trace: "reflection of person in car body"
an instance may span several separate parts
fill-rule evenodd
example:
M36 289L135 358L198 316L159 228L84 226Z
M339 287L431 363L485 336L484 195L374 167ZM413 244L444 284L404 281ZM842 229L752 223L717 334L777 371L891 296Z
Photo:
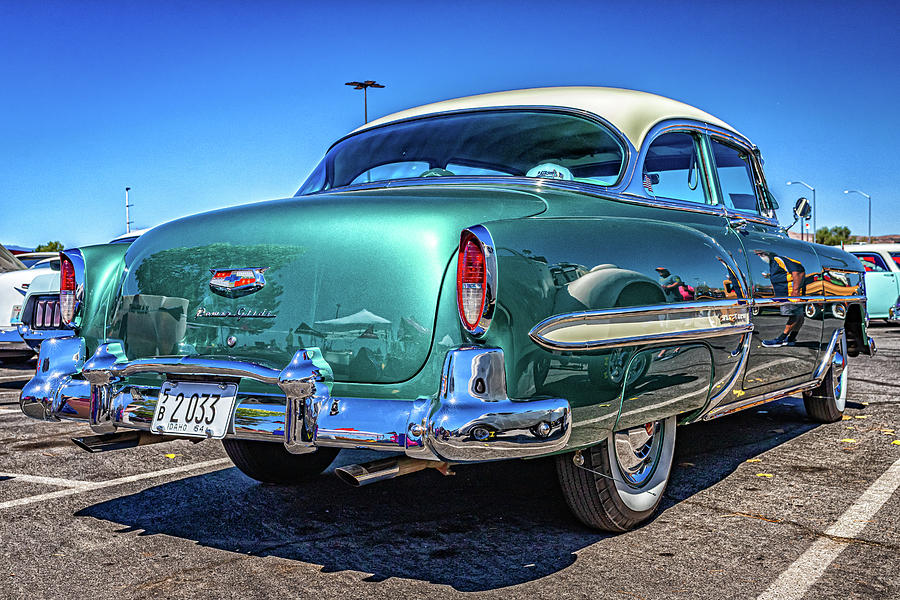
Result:
M679 276L671 274L667 268L663 267L657 267L656 270L661 278L660 285L663 289L667 299L671 301L679 302L694 299L694 289L686 285Z
M779 298L801 297L804 293L805 283L805 269L801 262L794 259L769 252L758 250L754 252L770 266L769 279L773 287L774 297ZM805 319L804 314L804 305L800 303L793 303L780 306L781 314L788 317L783 332L777 337L771 340L763 340L762 345L768 347L775 347L794 344Z

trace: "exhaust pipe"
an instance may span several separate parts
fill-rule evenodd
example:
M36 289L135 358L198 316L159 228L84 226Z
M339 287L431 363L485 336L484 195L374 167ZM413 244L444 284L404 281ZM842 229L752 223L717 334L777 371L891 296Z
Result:
M392 457L361 464L354 464L336 468L335 473L339 479L352 486L357 487L389 479L423 470L429 468L433 468L445 475L453 475L449 463L403 457Z
M175 440L177 437L159 435L138 431L131 431L127 432L119 432L76 438L72 438L72 442L87 452L95 453L130 448Z

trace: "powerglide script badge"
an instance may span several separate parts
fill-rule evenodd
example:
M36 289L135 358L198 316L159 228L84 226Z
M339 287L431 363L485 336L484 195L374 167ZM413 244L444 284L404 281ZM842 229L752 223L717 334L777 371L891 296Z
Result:
M235 318L239 320L247 318L275 318L276 314L266 310L255 310L240 308L236 312L226 311L210 311L200 306L194 316L198 318Z
M266 284L264 273L269 267L259 268L219 269L209 269L213 276L209 283L210 290L215 294L229 298L235 298L245 296L261 290Z

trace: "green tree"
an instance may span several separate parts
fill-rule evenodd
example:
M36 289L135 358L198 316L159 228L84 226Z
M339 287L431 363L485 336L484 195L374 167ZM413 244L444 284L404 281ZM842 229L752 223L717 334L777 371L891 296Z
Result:
M825 227L819 228L816 232L816 242L822 244L836 246L845 243L850 243L851 239L851 232L849 227L845 226L835 226L830 228Z
M58 241L50 241L39 245L35 248L34 252L42 252L61 251L65 248L62 243Z

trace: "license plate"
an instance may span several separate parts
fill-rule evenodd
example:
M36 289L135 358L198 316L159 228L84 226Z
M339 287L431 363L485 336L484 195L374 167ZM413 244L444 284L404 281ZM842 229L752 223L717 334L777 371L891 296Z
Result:
M166 381L161 387L151 427L152 432L158 434L221 439L226 435L234 408L237 392L237 385L233 383L179 382Z
M19 324L22 310L22 305L13 305L12 308L11 316L10 320L11 324Z

